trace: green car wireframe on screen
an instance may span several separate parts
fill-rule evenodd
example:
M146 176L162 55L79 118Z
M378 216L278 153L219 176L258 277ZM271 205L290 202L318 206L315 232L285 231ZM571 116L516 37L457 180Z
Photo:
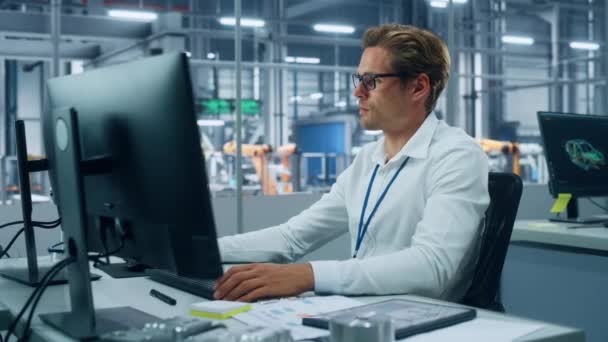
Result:
M593 147L593 145L587 141L582 139L575 139L569 140L565 143L565 149L569 156L571 161L576 165L586 171L593 169L600 169L601 167L606 165L605 157L603 153Z

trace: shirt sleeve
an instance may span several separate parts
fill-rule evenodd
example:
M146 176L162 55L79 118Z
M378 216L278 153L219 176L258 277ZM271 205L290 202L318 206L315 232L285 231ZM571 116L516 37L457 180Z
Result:
M342 173L327 194L309 208L289 220L283 224L252 232L220 238L218 242L222 260L228 262L292 262L344 233L348 230L348 218L344 196L344 191L352 169L352 165Z
M476 260L470 257L477 244L480 235L482 218L489 203L487 158L481 149L472 142L456 148L448 148L442 153L438 153L433 165L425 182L428 196L422 219L416 227L411 246L393 253L361 259L353 259L342 261L319 261L311 262L315 278L315 291L327 293L384 295L409 293L444 299L446 291L452 288L455 282L462 281L463 270Z

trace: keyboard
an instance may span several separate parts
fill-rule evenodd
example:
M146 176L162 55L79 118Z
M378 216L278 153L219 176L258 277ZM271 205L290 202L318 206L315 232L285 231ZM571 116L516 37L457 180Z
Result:
M146 275L150 277L151 280L173 287L210 300L214 300L213 296L215 283L215 280L209 280L192 278L179 276L174 273L160 269L147 269L145 271Z

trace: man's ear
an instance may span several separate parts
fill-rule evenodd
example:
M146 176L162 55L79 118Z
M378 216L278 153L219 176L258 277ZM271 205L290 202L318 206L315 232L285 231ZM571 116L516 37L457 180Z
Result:
M430 94L431 91L430 80L427 74L421 73L413 80L412 84L413 88L412 93L414 100L422 100L426 101L426 99Z

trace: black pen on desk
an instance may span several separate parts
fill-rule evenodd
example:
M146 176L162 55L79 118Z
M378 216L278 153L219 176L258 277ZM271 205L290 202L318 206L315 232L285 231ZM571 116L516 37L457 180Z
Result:
M173 298L154 289L151 289L150 291L150 295L170 305L176 305L176 300Z

